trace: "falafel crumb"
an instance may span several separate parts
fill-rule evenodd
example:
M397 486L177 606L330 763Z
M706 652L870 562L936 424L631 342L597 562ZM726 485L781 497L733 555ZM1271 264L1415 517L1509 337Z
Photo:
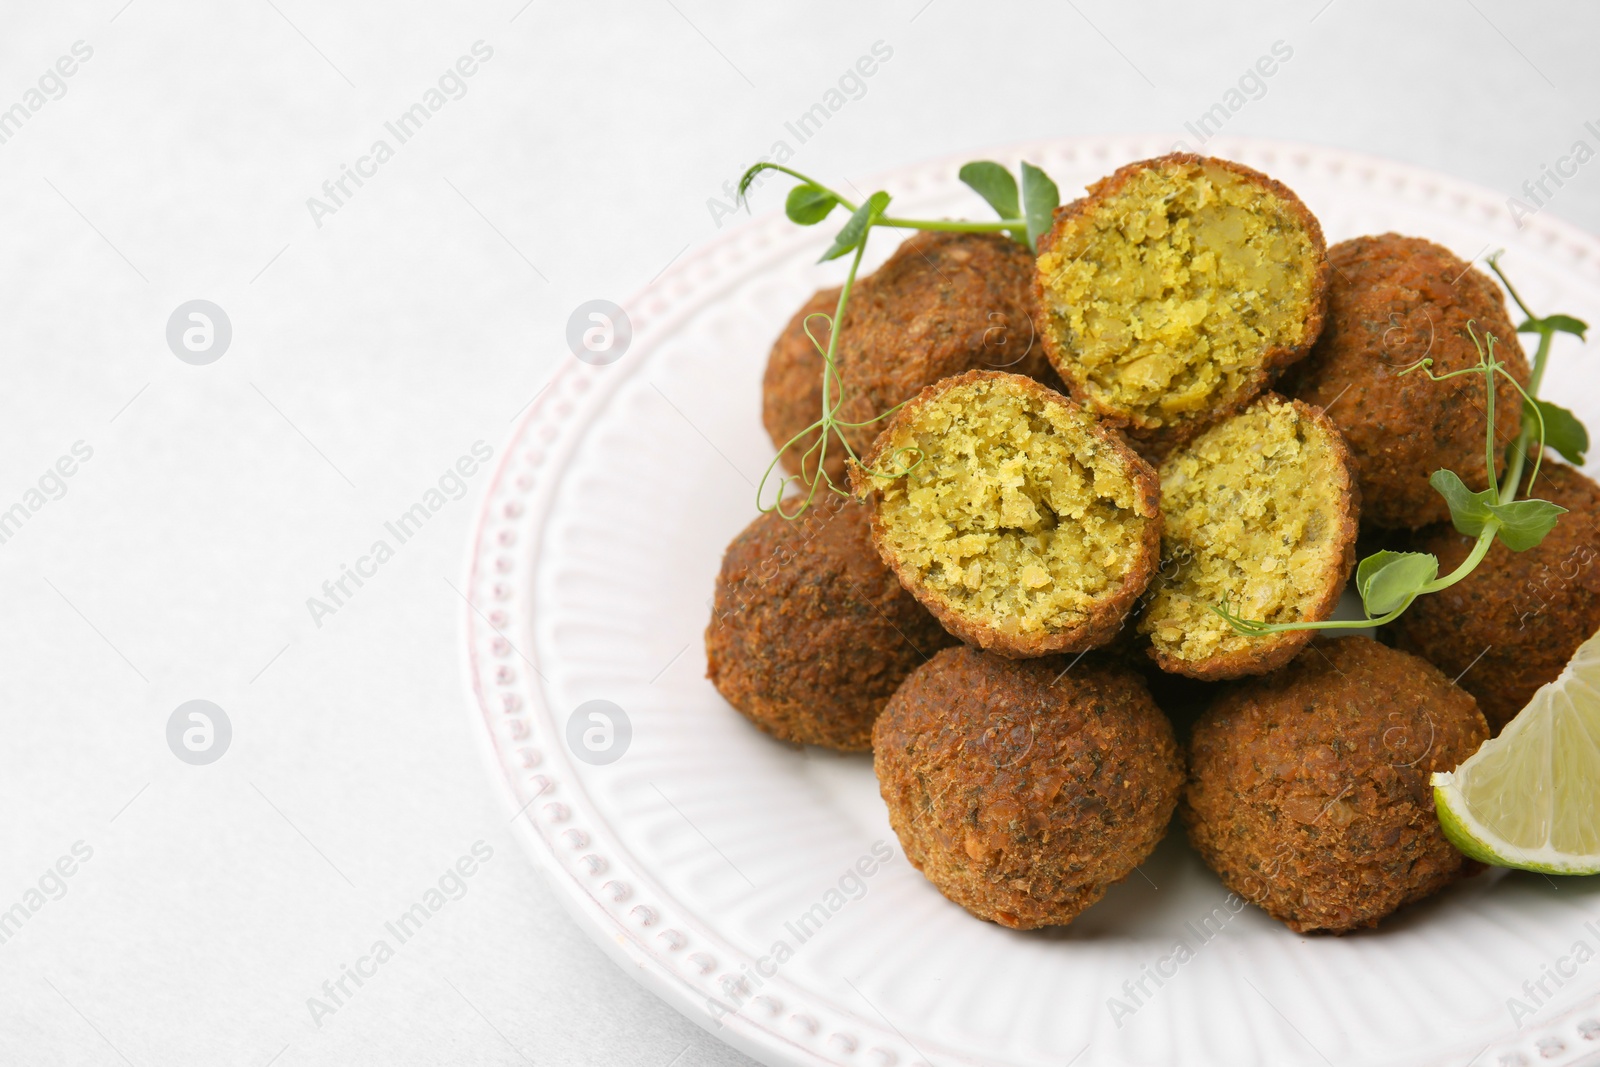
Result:
M1168 458L1161 468L1162 568L1137 629L1150 636L1157 652L1188 664L1248 650L1263 640L1238 634L1209 607L1221 603L1243 617L1274 623L1306 621L1331 602L1330 585L1344 580L1350 487L1347 453L1333 430L1275 394L1267 394L1242 412L1215 425Z
M880 545L916 572L928 592L955 611L1004 633L1022 635L1057 632L1081 625L1090 615L1098 598L1114 590L1146 557L1145 531L1156 515L1142 514L1140 487L1114 445L1098 436L1092 415L1040 387L1022 388L997 375L957 385L919 406L914 418L896 421L876 448L882 467L894 468L915 449L922 458L904 478L871 475L871 486L880 492Z
M1255 374L1271 350L1310 343L1306 333L1316 309L1319 246L1292 203L1253 179L1210 160L1163 160L1130 176L1122 186L1084 212L1038 260L1044 306L1091 402L1101 409L1128 413L1135 426L1151 430L1221 405L1255 388Z

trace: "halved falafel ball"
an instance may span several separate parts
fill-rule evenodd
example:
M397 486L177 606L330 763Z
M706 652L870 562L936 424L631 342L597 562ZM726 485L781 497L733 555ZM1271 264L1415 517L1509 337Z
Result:
M1452 587L1419 599L1389 628L1397 646L1428 659L1474 696L1496 734L1525 707L1539 687L1556 679L1580 644L1600 630L1600 486L1574 468L1546 461L1534 483L1525 476L1521 494L1546 499L1568 509L1540 544L1523 552L1513 552L1497 541L1472 573ZM1441 573L1449 573L1468 556L1476 539L1465 537L1447 523L1419 531L1410 548L1437 556Z
M1243 618L1272 623L1320 621L1331 617L1354 563L1359 510L1354 463L1340 435L1321 410L1268 393L1239 413L1221 420L1166 458L1161 466L1162 566L1150 588L1138 629L1151 638L1150 655L1163 670L1209 681L1273 671L1290 660L1312 639L1309 629L1254 637L1239 635L1211 607L1222 604Z
M1166 832L1183 779L1181 758L1168 722L1151 699L1138 673L1091 657L1075 664L1065 657L1026 661L1008 660L967 646L944 650L911 674L892 698L874 729L875 769L890 819L907 857L944 895L979 917L1020 930L1068 923L1145 860Z
M1265 175L1237 163L1181 153L1130 164L1090 187L1085 197L1058 210L1053 227L1042 240L1038 266L1038 329L1049 357L1076 399L1121 427L1142 451L1157 458L1215 418L1239 409L1270 384L1281 369L1306 354L1322 328L1328 270L1321 225L1293 192Z
M974 371L931 385L899 411L851 477L857 493L870 498L874 507L873 542L907 589L957 637L1005 656L1022 657L1087 650L1112 639L1158 563L1160 538L1159 487L1154 470L1121 439L1069 399L1028 378L1007 373Z
M1446 838L1436 817L1429 780L1432 772L1453 770L1488 738L1487 724L1473 699L1426 661L1357 635L1338 639L1318 638L1283 670L1238 684L1224 693L1194 727L1189 748L1189 780L1180 810L1192 844L1227 887L1298 932L1344 932L1372 925L1404 905L1426 897L1474 869Z
M1520 383L1527 385L1528 367L1498 288L1490 278L1435 243L1391 233L1346 241L1330 249L1331 278L1328 321L1311 356L1284 376L1283 393L1327 409L1358 461L1365 520L1383 528L1413 528L1449 519L1448 506L1427 480L1439 468L1454 470L1474 491L1487 488L1485 386L1481 375L1469 374L1434 382L1421 369L1399 374L1425 357L1433 359L1432 373L1440 375L1476 366L1479 356L1466 326L1496 337L1496 354ZM1520 430L1521 399L1514 385L1496 377L1497 469L1506 445Z
M902 588L871 544L868 509L833 493L820 493L814 505L794 521L771 512L758 517L728 546L716 585L712 620L706 632L707 674L724 698L761 729L781 739L849 751L868 750L875 718L907 673L955 640Z
M1033 333L1033 257L1016 241L998 235L918 232L903 242L883 265L854 285L836 358L841 394L839 420L867 425L840 428L858 456L867 449L882 430L884 422L870 422L939 379L974 369L1004 370L1039 378L1054 387L1060 384ZM820 418L823 359L804 332L806 315L835 312L838 288L817 292L791 321L772 349L763 386L763 420L775 447L780 447ZM844 449L831 440L826 470L837 481L843 471ZM786 470L811 477L798 468L804 448L794 448L784 455ZM826 320L815 319L811 331L824 346L830 338Z

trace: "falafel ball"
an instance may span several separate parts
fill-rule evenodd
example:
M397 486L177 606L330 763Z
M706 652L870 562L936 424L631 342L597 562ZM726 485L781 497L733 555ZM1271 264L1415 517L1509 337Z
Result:
M1429 779L1433 771L1450 771L1471 756L1488 736L1487 724L1472 698L1424 660L1358 635L1338 639L1318 638L1285 669L1233 686L1210 707L1193 729L1189 751L1189 780L1180 810L1192 844L1227 887L1299 933L1322 931L1340 933L1373 925L1402 906L1432 894L1475 868L1446 838L1436 817Z
M906 856L942 894L979 917L1019 930L1068 923L1146 859L1167 830L1184 775L1172 730L1136 672L1093 657L1074 664L1065 657L1015 662L965 646L944 650L912 673L892 698L874 729L875 769L890 818Z
M1033 257L1017 242L1001 235L919 232L906 239L879 269L859 280L853 288L836 357L840 405L837 417L843 422L865 424L839 428L858 456L868 449L883 427L883 421L871 422L934 381L972 369L1004 370L1036 377L1057 388L1060 383L1033 334ZM821 412L821 378L824 361L803 329L807 315L835 312L838 288L817 292L792 319L770 353L763 387L763 422L778 449L817 421ZM817 438L812 434L782 457L787 471L810 479L812 472L799 470L802 455ZM836 439L829 443L826 470L837 482L843 471L844 451ZM830 340L827 320L814 318L811 331L824 346Z
M1521 494L1546 499L1568 510L1538 546L1515 553L1497 540L1475 571L1453 586L1416 601L1389 629L1397 646L1431 661L1475 697L1496 734L1525 707L1539 687L1556 679L1579 646L1600 628L1600 486L1577 470L1562 464L1546 461L1534 483L1525 478ZM1418 532L1411 548L1436 555L1442 573L1449 573L1467 557L1477 539L1465 537L1447 523Z
M1216 418L1240 409L1270 384L1283 367L1308 354L1323 325L1328 277L1325 243L1318 221L1291 190L1260 172L1230 161L1179 153L1128 165L1089 187L1087 196L1058 210L1052 229L1042 239L1037 266L1038 330L1050 359L1076 399L1126 431L1137 448L1156 459Z
M1312 638L1309 629L1253 637L1239 634L1211 607L1222 604L1243 618L1271 623L1320 621L1331 617L1354 564L1359 509L1354 462L1338 431L1319 409L1268 392L1238 414L1223 419L1166 458L1160 469L1163 567L1152 583L1137 629L1151 638L1150 655L1161 669L1205 680L1229 679L1273 670L1291 660Z
M869 749L874 719L905 676L939 649L955 643L934 618L903 589L872 547L867 508L836 494L821 492L812 507L792 522L773 512L758 517L728 546L715 589L712 620L706 632L707 674L723 697L761 729L781 739L849 751Z
M1494 334L1496 354L1517 382L1527 385L1529 369L1496 283L1446 249L1422 239L1389 233L1346 241L1329 250L1332 274L1327 325L1311 356L1284 376L1283 393L1329 410L1357 459L1366 522L1386 528L1414 528L1449 519L1448 505L1427 480L1438 469L1452 469L1473 491L1487 488L1485 386L1481 375L1467 374L1436 382L1420 369L1400 374L1427 356L1436 376L1477 366L1478 352L1466 327L1472 322L1479 336ZM1520 432L1521 399L1514 384L1496 377L1496 469L1503 463L1504 446Z
M1069 399L1029 378L1000 372L974 371L930 385L900 410L851 476L856 492L873 501L873 542L905 586L956 637L1013 658L1082 651L1109 642L1147 583L1159 559L1161 521L1156 473L1121 438Z

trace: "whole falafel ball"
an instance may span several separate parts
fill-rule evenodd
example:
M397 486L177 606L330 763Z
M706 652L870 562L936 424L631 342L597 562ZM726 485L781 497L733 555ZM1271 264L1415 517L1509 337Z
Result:
M720 693L759 728L783 740L851 751L869 749L873 722L902 679L937 650L956 642L905 590L881 560L871 542L867 508L834 493L821 492L812 507L792 522L773 512L758 517L727 548L715 589L712 620L706 632L707 674Z
M1189 749L1189 780L1180 810L1192 844L1227 887L1298 932L1343 932L1371 926L1400 907L1434 893L1467 872L1469 863L1446 838L1436 817L1429 780L1431 772L1453 770L1488 738L1487 724L1472 698L1424 660L1357 635L1336 639L1319 638L1282 670L1244 682L1225 692L1194 726Z
M1556 679L1580 644L1600 629L1600 485L1563 463L1545 462L1531 486L1525 477L1521 494L1549 500L1567 510L1538 546L1515 553L1497 540L1479 566L1463 580L1444 590L1418 599L1389 629L1398 647L1426 658L1474 696L1496 734L1525 707L1539 687ZM1418 532L1410 548L1437 556L1442 574L1448 574L1466 558L1475 542L1446 523Z
M1496 355L1518 382L1527 385L1529 369L1496 283L1446 249L1422 239L1392 233L1349 240L1330 248L1331 279L1327 322L1311 355L1285 375L1281 392L1326 409L1358 460L1364 520L1380 527L1413 528L1449 519L1448 505L1427 480L1439 468L1454 470L1473 491L1487 488L1485 383L1477 373L1434 382L1421 368L1400 374L1425 357L1432 359L1432 373L1440 375L1477 366L1479 355L1466 327L1472 322L1479 338L1494 334ZM1514 385L1496 376L1496 468L1503 463L1504 446L1519 433L1522 401Z
M1019 930L1068 923L1145 860L1165 833L1183 780L1182 763L1171 729L1136 672L1092 657L1075 664L1068 658L1012 661L966 646L944 650L911 674L889 702L874 729L875 766L882 796L906 856L945 896L979 917Z
M1328 277L1325 243L1318 221L1291 190L1260 172L1231 161L1176 153L1127 165L1088 188L1086 196L1057 210L1052 229L1042 238L1037 266L1038 330L1050 359L1077 400L1126 433L1142 453L1156 460L1215 419L1241 409L1273 381L1284 367L1308 354L1323 325Z
M906 239L879 269L855 282L836 355L841 421L866 425L839 428L858 456L866 451L884 426L872 421L934 381L972 369L1008 370L1060 385L1033 333L1033 257L1015 241L1001 235L919 232ZM806 317L817 312L833 315L840 290L836 288L817 292L791 320L771 350L763 385L763 422L778 449L820 418L823 360L803 328ZM814 433L784 454L783 463L788 472L812 477L798 468L802 454L817 439ZM843 471L844 448L835 440L829 442L826 470L837 483ZM828 322L813 318L811 331L822 345L829 344Z
M874 544L908 590L957 637L999 654L1021 658L1085 650L1109 643L1153 574L1160 552L1159 484L1154 471L1115 431L1102 425L1076 403L1032 379L1008 373L971 371L930 385L899 410L851 475L853 489L873 503Z

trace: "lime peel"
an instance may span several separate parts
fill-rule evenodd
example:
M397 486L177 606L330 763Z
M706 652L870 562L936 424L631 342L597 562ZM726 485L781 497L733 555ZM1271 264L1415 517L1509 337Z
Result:
M1557 679L1540 688L1517 718L1453 772L1435 772L1431 779L1438 818L1446 835L1465 855L1489 864L1550 874L1581 875L1600 873L1600 633L1582 644Z

